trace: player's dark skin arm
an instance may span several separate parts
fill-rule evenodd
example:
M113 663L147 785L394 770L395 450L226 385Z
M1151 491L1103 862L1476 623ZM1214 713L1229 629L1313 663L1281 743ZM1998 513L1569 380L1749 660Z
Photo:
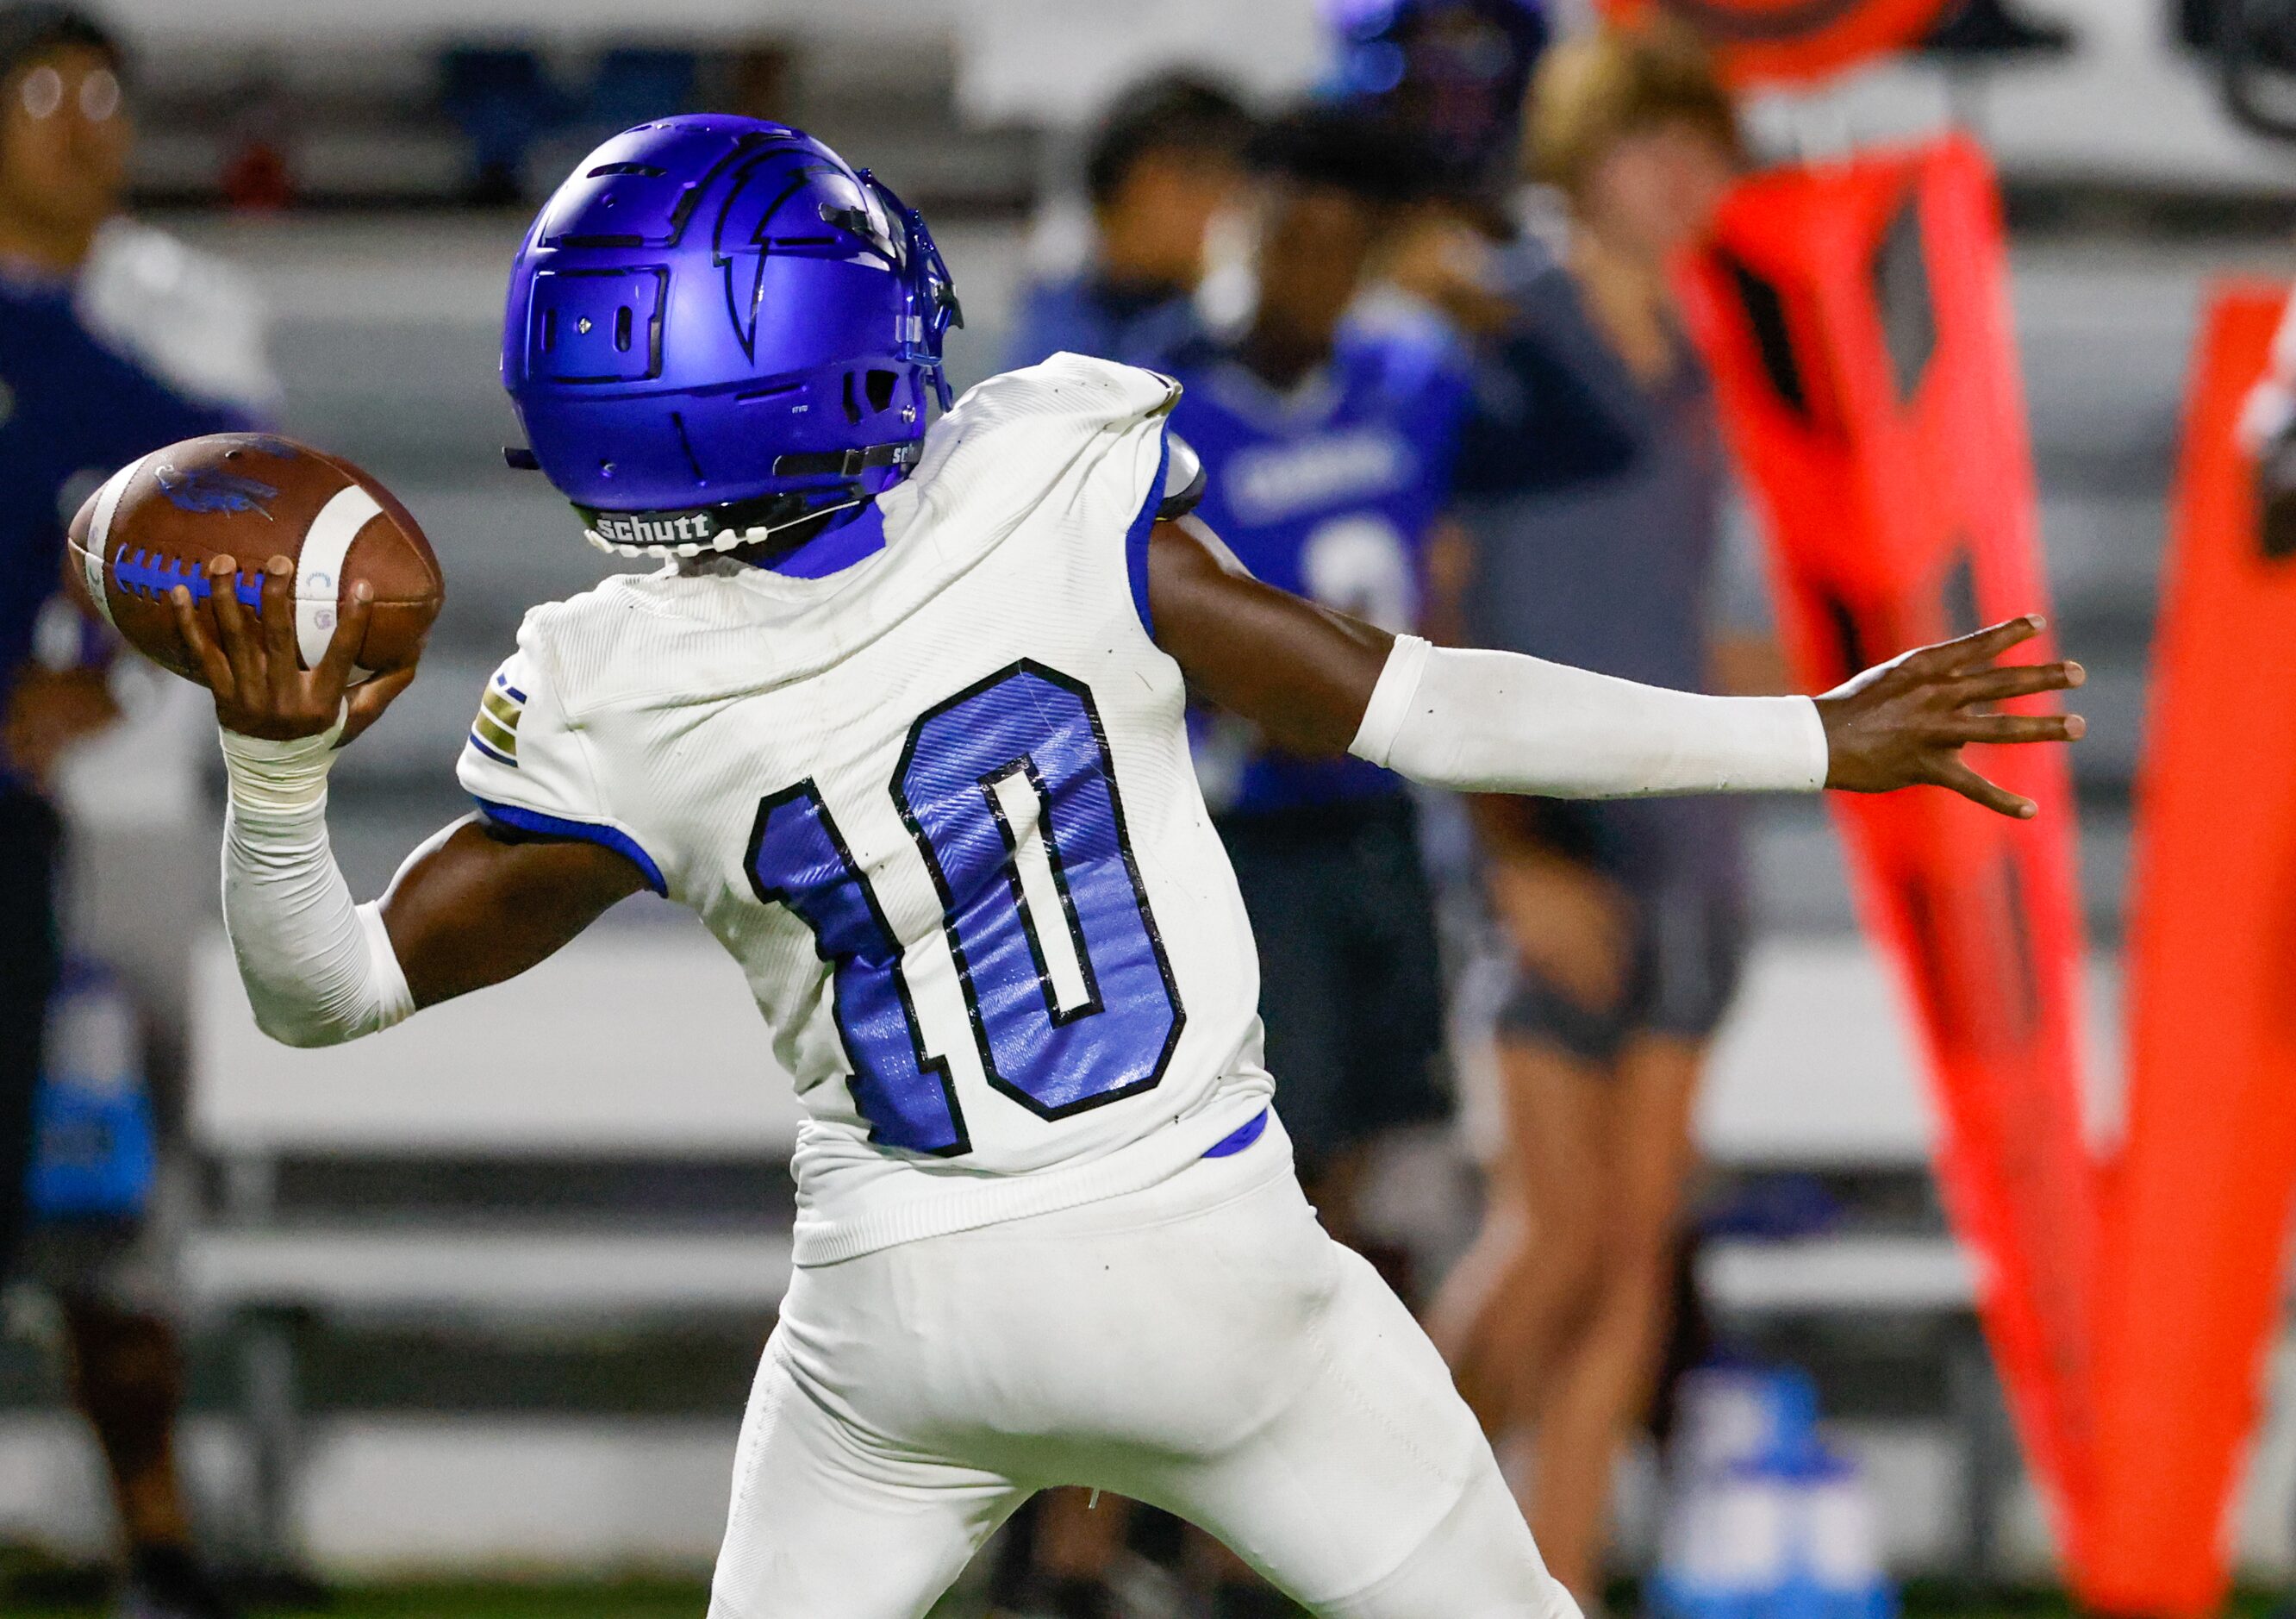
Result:
M1301 753L1341 754L1354 737L1394 640L1389 633L1263 584L1242 571L1200 523L1185 519L1156 523L1149 547L1149 598L1157 639L1202 695L1250 720L1276 744ZM409 859L381 905L383 919L416 1004L427 1006L516 975L564 946L607 908L646 885L634 862L602 846L580 841L508 840L471 819L447 829ZM1976 775L1960 758L1964 744L2069 742L2083 733L2079 716L1984 713L1983 704L2079 686L2084 677L2078 663L1994 666L1999 655L2038 632L2039 621L2027 617L1903 657L1816 701L1831 749L1829 787L1874 793L1923 783L1947 787L2005 815L2030 815L2030 803ZM308 673L297 667L289 563L275 557L267 569L260 623L250 624L228 588L214 590L202 609L179 587L174 596L179 631L205 671L223 726L246 735L283 738L324 732L344 704L347 677L372 608L361 596L346 607L330 653ZM369 723L396 688L351 694L355 723ZM231 557L209 564L220 580L236 569Z
M407 862L382 900L383 920L417 1006L427 1006L504 981L537 965L580 933L611 906L647 887L645 877L630 859L601 845L575 839L508 839L473 815L439 833Z

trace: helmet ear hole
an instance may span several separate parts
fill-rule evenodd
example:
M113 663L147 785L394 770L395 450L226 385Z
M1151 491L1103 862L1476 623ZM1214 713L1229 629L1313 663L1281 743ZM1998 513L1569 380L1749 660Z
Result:
M863 416L857 396L854 373L849 371L844 374L842 381L842 405L848 423L858 424Z
M890 407L898 381L896 374L889 370L872 369L866 374L865 390L870 410L873 413L882 413Z

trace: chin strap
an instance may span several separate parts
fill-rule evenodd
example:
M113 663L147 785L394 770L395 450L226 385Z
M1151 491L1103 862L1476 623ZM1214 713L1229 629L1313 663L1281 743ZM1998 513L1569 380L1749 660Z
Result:
M910 440L840 451L788 453L775 458L772 474L777 477L825 476L851 480L841 487L761 496L749 500L682 509L619 512L574 504L587 539L596 548L617 555L689 558L771 543L776 535L824 516L866 503L895 479L883 479L872 487L863 487L871 473L906 472L922 456L922 440Z
M773 476L790 477L824 475L855 478L872 469L913 466L921 456L922 440L913 440L841 451L789 453L776 457L773 464Z

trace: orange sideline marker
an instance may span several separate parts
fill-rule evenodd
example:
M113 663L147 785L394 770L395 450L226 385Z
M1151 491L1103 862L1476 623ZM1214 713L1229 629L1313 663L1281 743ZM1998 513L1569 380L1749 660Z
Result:
M2117 1167L2102 1289L2095 1552L2079 1594L2093 1607L2126 1614L2196 1615L2216 1608L2228 1587L2226 1509L2259 1409L2263 1367L2282 1300L2292 1188L2296 1188L2296 711L2282 696L2296 685L2296 556L2267 555L2261 540L2250 463L2234 439L2241 404L2262 372L2288 292L2253 284L2219 287L2210 307L2191 387L2139 785L2135 894L2127 944L2129 1031L2128 1138Z
M1997 194L1983 152L1959 136L1932 144L1761 175L1743 185L1725 209L1715 243L1691 268L1691 306L1739 460L1765 510L1788 645L1805 685L1818 690L1895 653L2046 605L2028 435L2010 319ZM1941 1127L1937 1167L1955 1229L1980 1262L1981 1319L2017 1427L2073 1562L2080 1563L2093 1427L2087 1390L2097 1197L2080 1126L2078 1040L2082 957L2073 799L2064 749L1972 749L1974 767L2038 802L2039 817L2019 825L1935 789L1835 802L1868 928L1895 961L1915 1017ZM2046 635L2010 654L2038 661L2057 655Z

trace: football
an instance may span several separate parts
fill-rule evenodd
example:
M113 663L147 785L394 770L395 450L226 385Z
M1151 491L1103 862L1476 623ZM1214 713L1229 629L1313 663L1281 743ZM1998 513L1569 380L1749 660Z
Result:
M443 579L431 547L410 513L375 478L338 457L274 434L225 433L188 440L153 452L117 471L83 505L70 527L67 576L76 594L141 653L174 672L198 682L203 678L177 630L168 594L182 584L203 604L212 589L207 564L220 555L236 561L235 594L250 612L258 611L261 579L268 558L283 555L296 563L293 596L299 653L306 669L320 661L335 629L340 606L355 583L364 580L373 592L373 613L355 662L364 675L401 669L414 662L443 602Z

